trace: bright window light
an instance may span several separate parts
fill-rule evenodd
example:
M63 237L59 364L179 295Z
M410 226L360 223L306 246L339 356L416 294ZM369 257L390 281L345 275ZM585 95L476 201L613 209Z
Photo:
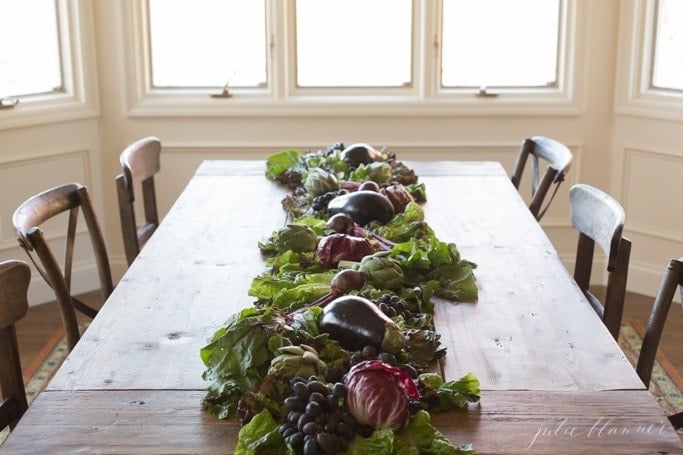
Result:
M296 0L296 20L297 86L302 87L397 87L409 85L411 81L412 4L410 0Z
M152 66L152 86L156 88L183 88L222 87L227 84L231 87L261 87L267 83L267 57L265 1L245 0L149 0L150 42Z
M0 0L0 82L0 98L11 97L18 97L45 94L63 90L57 6L55 0Z
M677 0L658 0L657 5L656 30L654 46L651 83L653 88L673 90L683 90L683 1Z
M443 0L442 45L442 87L451 88L489 86L494 87L550 87L558 85L558 43L560 20L560 0Z

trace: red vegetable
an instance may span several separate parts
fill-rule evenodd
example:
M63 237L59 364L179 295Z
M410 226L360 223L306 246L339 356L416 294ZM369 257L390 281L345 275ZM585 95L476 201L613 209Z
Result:
M322 238L319 242L316 253L320 259L324 267L329 268L337 267L340 260L360 261L364 256L374 254L375 250L371 243L368 239L342 234L332 234Z
M388 198L393 205L395 213L402 213L407 205L411 202L415 202L413 197L402 184L397 183L381 188L380 192Z
M420 393L415 384L408 374L379 360L363 361L352 367L347 374L344 382L347 387L346 403L349 411L359 423L371 426L376 429L383 429L388 428L399 429L407 425L410 417L409 401L420 399Z

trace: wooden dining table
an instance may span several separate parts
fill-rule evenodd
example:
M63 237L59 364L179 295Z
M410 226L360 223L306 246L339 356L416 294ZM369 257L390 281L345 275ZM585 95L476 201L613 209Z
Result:
M456 243L463 257L477 264L475 272L480 294L477 303L457 303L435 299L435 325L448 352L440 364L445 380L457 379L471 371L481 382L481 400L466 410L432 414L432 423L456 445L471 443L478 454L683 454L680 438L579 289L550 240L530 212L498 162L406 162L426 185L425 219L441 239ZM266 270L257 243L288 222L280 203L288 190L264 178L264 161L204 161L48 386L36 399L0 450L0 454L30 453L202 454L233 453L239 429L238 422L215 419L200 407L207 388L198 351L232 314L254 303L247 293L252 278Z

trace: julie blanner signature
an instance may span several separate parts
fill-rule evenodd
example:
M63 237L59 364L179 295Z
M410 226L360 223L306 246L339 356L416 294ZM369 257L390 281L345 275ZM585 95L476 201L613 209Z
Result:
M627 435L650 435L661 434L667 429L665 424L657 425L653 424L645 425L626 426L615 422L612 418L604 418L600 417L589 428L584 425L576 426L571 424L565 419L553 426L541 426L535 433L527 446L527 450L531 448L539 440L545 438L555 438L559 437L570 438L588 438L597 439L611 437L617 437Z

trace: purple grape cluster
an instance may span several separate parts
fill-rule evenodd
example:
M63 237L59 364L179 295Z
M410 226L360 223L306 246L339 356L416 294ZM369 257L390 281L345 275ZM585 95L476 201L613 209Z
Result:
M383 313L389 317L393 317L400 315L404 317L404 319L409 319L411 316L408 306L405 300L396 295L388 294L383 294L377 299L376 303L378 307Z
M288 413L285 421L279 428L280 433L297 454L309 455L322 454L332 454L345 451L348 447L349 441L354 438L357 426L354 418L343 408L343 400L347 392L346 386L340 382L328 385L320 381L314 375L306 379L298 377L291 380L291 385L293 393L285 399L284 403Z

